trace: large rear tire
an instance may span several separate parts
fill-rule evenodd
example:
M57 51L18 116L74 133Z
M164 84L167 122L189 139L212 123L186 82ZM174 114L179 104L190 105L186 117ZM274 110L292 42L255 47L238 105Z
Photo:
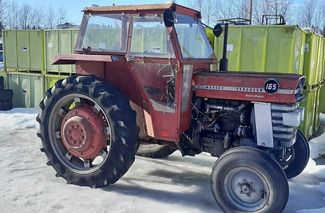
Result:
M264 152L255 148L247 147L238 147L225 152L216 162L213 168L211 179L211 186L214 197L222 210L226 212L282 212L286 205L288 200L289 190L287 179L280 165L267 154Z
M107 82L92 76L80 76L76 75L63 80L58 81L53 88L48 90L46 94L46 98L40 103L41 111L36 120L40 123L40 131L38 135L42 141L43 148L41 150L48 156L48 165L51 165L57 172L57 176L62 177L72 184L86 186L99 187L115 183L120 178L124 175L135 160L135 154L138 148L138 144L137 139L139 130L136 124L136 114L130 107L129 100L120 93L118 89Z

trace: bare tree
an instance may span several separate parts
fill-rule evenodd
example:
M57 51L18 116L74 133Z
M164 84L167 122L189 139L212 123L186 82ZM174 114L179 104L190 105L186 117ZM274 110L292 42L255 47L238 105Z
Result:
M234 16L242 18L249 18L249 0L243 0L239 1L234 1L233 5L234 9Z
M60 7L58 13L58 24L61 25L66 21L66 10L62 7Z
M66 17L66 12L64 8L59 8L57 12L52 6L51 8L49 5L48 10L45 20L46 18L45 28L49 29L53 29L59 25L61 25L65 22L67 22Z
M2 0L0 0L0 39L2 36L2 30L4 26L3 25L3 18L2 13L3 15L3 9Z
M320 27L320 29L321 27L320 32L323 36L324 38L325 36L325 1L322 1L319 8L320 8L319 14L320 12L320 18L322 22L321 23Z
M30 29L29 22L30 20L30 16L31 6L25 3L19 10L19 18L18 16L19 24L21 29Z
M207 25L216 24L212 22L216 21L214 20L213 9L213 0L205 0L204 11L203 10L205 18L204 20Z
M202 14L202 20L205 24L209 25L214 23L212 23L213 17L213 8L212 3L213 5L214 0L191 0L193 1L188 0L186 4L191 8L192 8L201 12Z
M49 5L47 14L46 19L46 23L45 28L51 29L55 29L54 28L56 25L56 15L55 11L53 7L50 6Z
M256 24L261 23L262 16L265 15L275 15L275 16L279 15L283 16L286 22L290 20L291 18L291 14L289 13L289 9L291 4L291 0L255 0L253 3L253 23ZM275 23L275 19L273 23L274 25Z
M8 12L9 14L11 10L11 14L9 16L11 24L9 25L11 25L10 29L19 29L19 8L18 4L14 1L12 1L10 6L10 10Z
M249 19L249 17L250 7L249 9L250 1L248 0L218 0L215 2L217 2L214 6L214 10L213 15L214 13L217 20L223 19L236 18L244 18Z
M305 27L312 28L313 23L313 19L316 7L317 1L315 0L305 0L303 5L301 7L301 13L300 11L301 17L300 16L301 23L300 21L301 26Z

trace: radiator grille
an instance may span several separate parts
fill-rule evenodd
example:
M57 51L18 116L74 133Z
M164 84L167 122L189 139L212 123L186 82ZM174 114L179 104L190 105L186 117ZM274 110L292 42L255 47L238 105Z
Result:
M271 104L272 121L273 135L273 139L275 143L278 142L282 145L280 146L288 147L292 146L295 142L296 141L297 127L289 126L283 124L283 113L286 113L296 111L299 106L298 102L295 104Z

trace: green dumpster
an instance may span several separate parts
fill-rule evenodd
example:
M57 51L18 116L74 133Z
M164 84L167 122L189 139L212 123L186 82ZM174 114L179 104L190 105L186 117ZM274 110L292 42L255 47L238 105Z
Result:
M78 34L78 30L76 29L68 29L66 30L45 30L44 33L45 38L44 39L44 50L45 50L44 54L45 62L45 70L47 74L58 74L63 73L68 74L75 73L75 66L73 65L52 65L52 61L55 56L59 54L69 54L73 53L76 41Z
M315 92L316 92L315 99L315 113L313 129L314 132L317 132L320 126L320 88L317 88Z
M241 71L285 73L291 73L302 74L303 72L304 49L306 33L302 29L297 26L276 26L272 25L264 26L238 25L240 26L229 26L228 41L227 47L228 69L231 71ZM214 50L219 60L222 58L223 42L223 33L220 37L215 39Z
M3 43L4 67L6 71L36 71L41 72L43 69L43 38L44 38L42 30L3 30Z
M68 76L62 75L46 75L45 78L45 91L53 87L58 80L64 79L70 76L66 75Z
M315 98L316 100L317 91L316 90L308 91L305 90L304 93L304 97L307 99L301 103L300 102L300 106L305 108L304 116L304 120L303 121L300 125L299 128L305 136L309 140L314 133L314 127L315 111L316 105Z
M306 81L307 89L311 89L308 87L314 87L312 86L317 85L321 82L321 78L323 66L323 61L325 59L321 56L323 56L323 39L321 36L314 33L307 33L306 38L305 48L304 67L304 71L303 73L306 77Z
M324 67L324 38L322 36L318 35L319 43L317 59L316 67L317 77L317 82L318 84L322 83L323 79Z
M216 38L214 34L212 29L207 27L206 26L205 31L206 33L209 41L212 46L214 45L215 39Z
M320 113L325 113L325 85L323 85L320 89L320 94L319 105L319 109Z
M18 72L9 72L8 75L8 85L9 89L12 89L14 93L13 102L13 107L34 108L39 108L39 104L44 97L44 76L40 74L34 74Z

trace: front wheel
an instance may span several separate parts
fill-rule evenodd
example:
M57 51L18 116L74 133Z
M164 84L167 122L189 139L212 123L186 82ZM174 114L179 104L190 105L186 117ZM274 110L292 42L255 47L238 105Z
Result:
M98 187L111 184L115 182L124 175L135 159L135 154L138 147L137 136L138 138L138 128L136 125L136 114L131 108L129 104L129 100L122 95L117 88L105 81L91 76L80 76L76 75L63 80L58 81L53 88L47 91L45 99L40 103L41 111L36 120L40 123L40 131L38 135L41 138L43 147L42 150L48 157L48 164L52 166L57 172L57 176L62 177L67 180L68 183L85 186Z
M238 147L225 152L216 162L213 168L211 176L211 187L214 198L222 210L226 212L282 212L286 205L288 200L289 190L287 179L282 169L277 162L272 159L269 155L262 151L251 147Z

